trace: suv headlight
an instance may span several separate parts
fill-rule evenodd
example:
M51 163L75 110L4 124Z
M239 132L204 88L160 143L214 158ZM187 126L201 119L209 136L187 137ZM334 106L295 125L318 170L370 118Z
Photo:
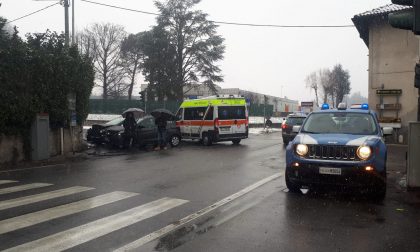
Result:
M362 160L366 160L371 156L372 152L370 147L368 146L361 146L357 149L357 153L356 151L358 157Z
M308 146L304 144L298 144L296 147L296 153L300 156L305 156L308 152Z

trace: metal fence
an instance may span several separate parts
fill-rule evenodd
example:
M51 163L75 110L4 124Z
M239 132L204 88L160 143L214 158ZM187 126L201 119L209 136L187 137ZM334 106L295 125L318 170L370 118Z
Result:
M121 114L125 110L129 108L140 108L144 110L148 113L155 109L160 108L164 108L176 113L182 102L183 101L151 101L145 102L137 100L116 100L90 99L89 104L89 114ZM269 117L273 116L273 105L256 104L252 104L248 106L249 116L264 116Z

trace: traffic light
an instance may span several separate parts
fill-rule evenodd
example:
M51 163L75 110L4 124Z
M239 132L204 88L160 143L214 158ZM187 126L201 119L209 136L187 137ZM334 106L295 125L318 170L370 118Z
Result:
M409 30L413 31L416 35L420 35L420 0L390 0L393 4L409 6L412 6L412 8L388 14L388 20L389 24L395 28Z
M144 101L145 99L145 91L141 91L139 92L140 98L139 97L140 101Z

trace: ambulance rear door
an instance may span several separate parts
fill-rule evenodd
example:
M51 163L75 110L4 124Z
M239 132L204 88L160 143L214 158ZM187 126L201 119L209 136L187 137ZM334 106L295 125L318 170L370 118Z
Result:
M218 106L218 115L219 135L232 135L237 134L246 133L247 119L246 106L242 105L236 106Z

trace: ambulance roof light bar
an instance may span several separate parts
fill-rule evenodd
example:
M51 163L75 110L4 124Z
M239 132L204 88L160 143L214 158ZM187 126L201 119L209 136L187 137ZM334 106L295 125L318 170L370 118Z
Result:
M323 104L322 105L321 110L328 110L329 108L329 104L325 103Z

